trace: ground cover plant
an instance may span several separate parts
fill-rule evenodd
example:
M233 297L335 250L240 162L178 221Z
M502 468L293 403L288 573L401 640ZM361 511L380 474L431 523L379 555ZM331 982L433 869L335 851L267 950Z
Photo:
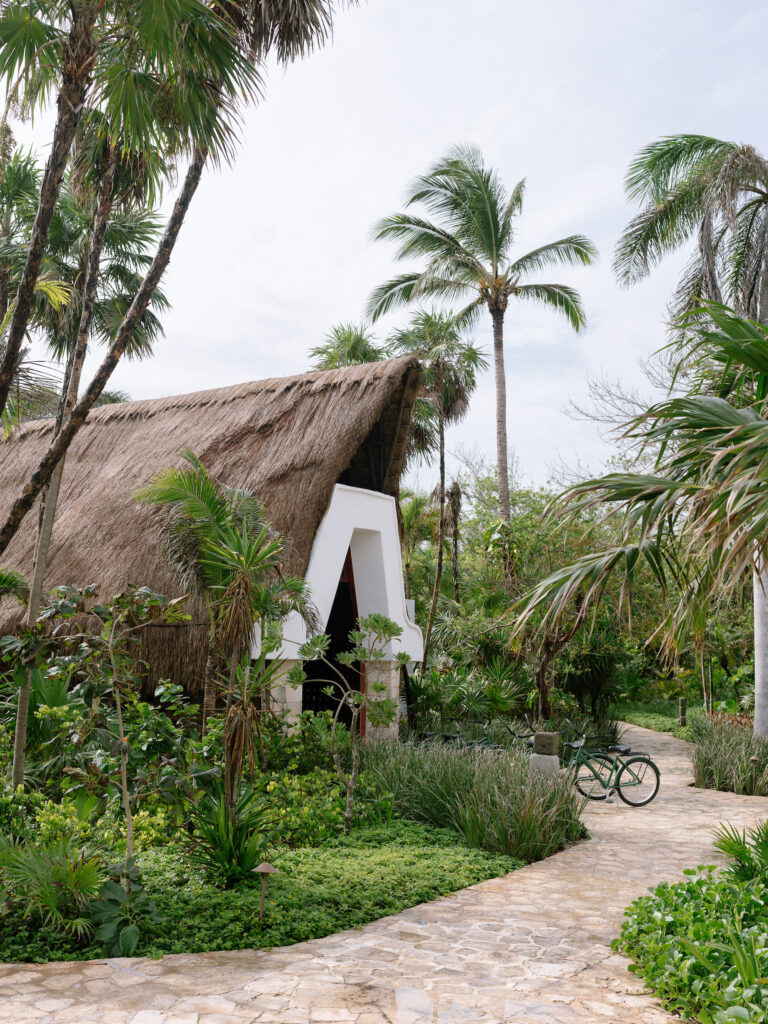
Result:
M317 938L366 923L518 868L521 862L509 857L468 848L457 842L454 832L408 822L393 822L327 841L322 847L287 849L273 858L277 873L269 878L264 930L259 929L260 882L245 882L235 889L213 884L202 867L190 861L181 847L171 844L151 850L141 859L145 890L157 911L158 919L144 924L135 954L157 956L167 953L269 947ZM0 916L0 960L4 962L91 959L105 955L102 943L95 941L80 942L64 931L43 925L17 908Z
M709 867L688 870L685 882L662 884L630 905L616 948L635 961L631 969L642 976L653 992L663 999L668 1009L701 1024L726 1024L733 1021L764 1022L768 1013L768 887L765 876L768 865L768 830L764 824L744 833L726 826L717 831L715 846L735 860L724 871Z
M687 726L681 726L679 720L678 702L658 698L644 701L619 701L613 708L613 712L618 719L651 730L671 733L677 737L689 741L693 740L692 722L703 716L703 709L694 707L687 710Z

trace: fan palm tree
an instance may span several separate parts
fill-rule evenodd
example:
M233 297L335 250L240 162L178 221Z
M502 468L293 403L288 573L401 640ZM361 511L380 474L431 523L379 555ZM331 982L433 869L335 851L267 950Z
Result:
M314 368L320 370L333 369L344 366L357 365L380 361L388 357L387 347L378 344L369 326L365 324L341 323L331 328L326 337L323 344L310 350L310 356L314 361Z
M421 258L424 269L403 274L376 288L369 301L368 312L372 320L401 305L431 297L452 301L468 299L475 313L486 306L492 320L496 393L497 457L500 511L505 520L510 518L504 353L504 319L510 300L526 300L545 305L564 315L576 332L584 326L585 318L579 294L569 286L528 280L530 275L552 265L589 265L597 255L595 247L585 236L573 235L546 244L519 256L514 255L515 219L522 210L525 180L521 180L508 193L495 169L487 167L478 148L458 145L407 189L406 207L424 206L428 217L409 212L392 215L377 223L375 237L397 241L396 259Z
M655 474L612 474L576 485L563 495L552 514L571 517L597 508L623 525L623 536L614 548L590 554L539 583L522 601L516 631L537 619L544 628L568 614L577 598L580 621L603 596L610 576L621 575L623 595L629 596L632 579L642 566L651 572L663 589L673 584L676 595L659 630L666 651L676 653L690 636L702 641L708 610L740 587L752 573L755 602L755 735L768 735L768 686L759 666L767 657L768 622L761 618L766 601L761 574L752 570L768 563L768 496L763 482L768 461L768 327L741 319L722 307L709 306L707 324L695 323L695 349L684 354L686 367L694 373L691 393L655 404L627 426L627 435L657 453Z
M442 574L446 523L445 452L445 433L447 425L460 421L468 411L470 397L476 387L478 373L489 365L484 355L472 342L464 341L462 323L454 315L438 311L420 311L413 316L408 326L395 332L391 338L391 349L398 353L415 355L421 361L423 369L421 388L424 398L434 407L437 424L439 463L438 504L439 516L435 581L425 636L424 654L421 675L425 670Z
M439 515L430 496L426 494L416 494L409 491L405 491L400 493L400 504L402 531L402 542L405 595L407 599L412 599L412 568L416 553L424 543L436 541Z

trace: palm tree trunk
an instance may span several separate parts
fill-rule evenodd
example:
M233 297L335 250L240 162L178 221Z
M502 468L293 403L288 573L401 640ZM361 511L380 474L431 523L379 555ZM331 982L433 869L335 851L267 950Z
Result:
M51 444L20 495L11 508L0 530L0 556L4 553L39 494L50 479L57 464L65 454L94 404L103 391L149 304L168 264L183 221L200 180L208 151L198 150L189 168L182 188L153 261L131 305L107 354L83 396L75 406L67 422Z
M503 520L508 520L511 514L508 469L506 396L506 385L503 343L503 327L504 311L500 309L492 309L495 382L496 398L497 454L497 466L500 515Z
M81 315L68 364L68 371L54 429L54 437L58 434L76 404L82 371L87 349L98 286L101 255L105 232L112 209L115 168L113 153L103 174L100 185L97 210L94 222L82 299ZM30 610L34 604L38 610L42 599L43 584L48 562L48 557L65 458L64 456L56 465L50 480L41 496L42 512L36 547L30 598Z
M427 626L425 633L423 658L420 671L420 679L423 678L426 668L433 624L438 600L443 564L443 550L445 534L445 422L442 407L439 412L439 470L440 474L439 489L439 517L437 559L434 585Z
M448 493L451 516L451 543L452 565L453 595L456 603L460 602L459 583L459 536L461 505L461 490L457 481L454 481Z
M753 569L754 642L755 673L754 736L768 736L768 573L760 560Z
M111 210L115 168L113 159L106 168L100 187L98 206L91 243L86 281L84 286L81 316L76 336L54 431L54 438L59 434L64 421L75 405L91 324L96 295L103 238ZM42 497L42 507L35 552L26 620L27 627L34 625L41 610L43 588L64 463L64 455L55 466ZM19 693L17 707L12 774L13 788L24 785L27 728L31 690L31 675L29 671Z
M62 46L62 84L57 103L57 117L50 153L43 176L38 207L16 296L14 311L0 368L0 415L4 411L11 388L34 299L34 289L38 279L52 219L58 199L64 172L87 95L94 58L93 29L99 4L73 4L73 19L69 34Z
M201 736L205 737L208 721L215 715L218 686L218 674L220 663L220 659L213 650L213 640L211 639L209 650L206 662L204 681L203 712Z

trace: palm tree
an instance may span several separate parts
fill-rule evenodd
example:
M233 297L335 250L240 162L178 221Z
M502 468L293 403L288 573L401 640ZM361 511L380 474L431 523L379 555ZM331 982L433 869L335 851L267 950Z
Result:
M504 318L511 298L545 304L565 316L576 332L584 326L585 319L580 297L574 289L564 285L528 281L529 275L551 265L589 265L597 255L594 245L584 236L574 235L543 245L514 259L515 219L522 209L525 181L521 180L508 193L495 170L486 166L480 150L471 146L456 146L424 175L417 178L407 191L406 206L422 205L430 219L409 212L392 215L380 221L375 230L376 238L392 238L398 242L397 259L422 258L424 269L403 274L376 288L369 301L368 312L373 321L393 308L430 296L448 300L471 299L469 310L487 306L492 321L496 391L497 459L500 511L505 520L510 518L504 355Z
M695 362L688 351L681 357L693 379L690 394L657 403L627 426L627 435L657 453L654 474L612 474L576 485L562 496L553 514L570 517L595 508L623 524L623 535L612 549L593 552L538 584L522 601L516 632L537 619L543 628L557 623L577 602L580 622L603 596L610 576L622 576L622 595L628 596L633 578L641 567L650 572L666 591L672 583L676 596L658 630L666 650L674 655L691 635L701 646L708 609L742 587L752 573L755 602L755 735L768 736L768 687L758 665L768 654L764 648L768 624L760 618L766 601L760 573L752 570L768 561L768 495L764 486L764 468L768 461L768 327L741 319L722 307L709 306L707 323L696 323L690 330L696 335Z
M631 164L624 183L628 200L642 205L639 213L629 222L617 246L613 267L621 284L628 286L647 276L654 265L695 236L697 245L679 282L671 306L673 324L682 316L700 308L700 299L729 304L739 315L768 323L768 261L764 258L768 241L768 161L749 146L700 135L679 135L660 139L641 150Z
M310 356L314 361L314 367L319 370L332 369L344 366L357 365L380 361L388 357L387 347L377 343L370 327L365 324L341 323L331 328L326 337L323 344L310 350Z
M61 113L72 97L78 101L80 110L96 55L93 32L96 15L101 28L98 55L103 58L94 93L102 99L103 115L116 143L127 152L148 152L157 147L175 161L188 154L191 162L156 252L118 327L105 358L0 527L0 551L2 555L109 380L126 349L163 276L207 162L232 158L237 134L235 130L243 100L254 97L260 83L263 64L270 52L286 63L322 44L331 32L336 6L351 5L355 0L315 0L288 0L269 7L243 0L209 6L204 0L185 0L190 19L169 20L166 6L153 8L153 16L130 28L137 33L126 46L122 3L84 4L36 1L32 4L7 4L0 16L0 34L8 27L14 41L0 68L15 90L20 83L37 97L61 82L55 146L46 169L35 226L19 288L17 309L0 369L0 409L6 402L10 369L15 364L30 310L25 291L39 273L38 249L45 244L64 166L47 173L56 161L66 161L77 126ZM41 59L35 39L48 38L64 52L66 68L55 61L38 70ZM87 58L82 67L69 59L74 39ZM139 56L145 60L141 74L133 74L133 63ZM120 35L121 47L114 47L115 33ZM116 79L122 83L120 89L109 88Z
M446 523L445 454L445 433L447 425L460 421L468 411L470 397L476 386L478 372L487 367L488 363L483 353L471 342L465 341L462 336L463 328L460 320L448 313L437 311L420 311L413 316L408 326L394 333L391 339L392 351L416 355L422 363L423 370L421 387L424 396L434 409L437 422L439 463L438 507L439 513L435 582L427 625L421 674L425 671L442 574Z
M711 137L687 134L663 138L642 149L630 166L626 179L627 198L643 206L627 227L618 244L614 264L620 282L628 286L647 275L656 262L695 236L697 246L678 284L671 306L673 324L682 322L690 328L705 300L728 303L740 316L768 324L768 161L751 146ZM756 558L754 587L756 655L755 672L761 679L756 689L768 697L768 573L759 574L760 560ZM768 716L768 707L759 714Z
M264 61L271 52L285 63L324 43L333 24L334 0L288 0L271 7L240 0L222 5L199 0L186 0L183 18L175 17L173 5L154 5L145 17L126 20L122 0L26 0L4 4L0 13L0 74L8 83L9 99L22 99L31 108L44 105L52 93L57 92L57 113L50 155L43 174L35 219L24 260L0 367L0 416L4 411L31 316L34 294L67 162L84 112L92 108L105 128L106 151L99 170L99 232L109 219L118 154L147 154L158 150L172 164L189 159L186 174L154 256L114 332L106 355L0 526L0 557L49 481L130 344L165 273L183 223L208 161L232 160L242 104L258 94ZM22 782L27 712L20 694L14 753L14 785ZM89 284L97 273L94 244L91 251L77 346L82 351L85 320L89 318Z
M405 596L409 601L412 597L412 568L416 553L424 543L436 541L439 515L430 496L426 494L415 494L409 491L403 491L400 496L400 504L402 531L402 541Z

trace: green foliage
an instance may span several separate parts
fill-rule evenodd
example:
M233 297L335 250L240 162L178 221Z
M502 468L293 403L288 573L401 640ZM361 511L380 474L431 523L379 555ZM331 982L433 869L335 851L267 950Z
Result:
M279 872L268 879L264 932L259 929L260 882L243 883L234 893L211 883L204 869L192 864L181 849L169 846L142 856L145 891L162 916L162 923L142 926L137 955L157 956L168 953L273 947L299 942L356 927L502 874L521 866L515 859L457 845L455 833L408 822L397 822L387 826L362 830L349 838L341 837L321 847L282 851L273 861ZM87 959L103 957L102 945L95 940L87 949L38 924L31 930L18 912L0 917L0 962Z
M753 795L768 795L768 739L753 736L750 721L738 719L730 716L714 715L694 718L691 723L691 737L695 745L691 755L694 780L699 787Z
M668 1009L687 1019L692 1016L702 1024L727 1024L732 1021L763 1022L768 1014L768 894L764 874L745 885L733 880L733 872L716 873L713 868L701 868L697 871L687 871L687 881L673 884L664 883L629 906L617 948L636 962L633 968L653 991L663 999Z
M2 785L0 789L0 836L4 836L14 841L27 839L34 834L37 816L45 802L44 796L36 791L24 790L20 787L14 792L9 785Z
M671 733L679 738L691 741L694 735L692 723L704 715L703 708L687 707L687 724L684 728L678 724L678 702L660 699L648 701L620 702L612 709L617 719L651 730Z
M723 825L716 829L714 845L718 851L731 859L731 863L725 868L725 874L737 883L747 883L768 877L768 823L764 822L746 830L739 830L731 825Z
M371 782L391 797L395 813L406 818L456 830L470 846L501 853L529 862L542 859L586 835L582 821L580 799L569 778L531 772L529 758L521 751L503 752L480 748L471 749L424 744L368 743L363 749L363 766Z
M75 847L69 840L63 839L52 845L21 844L0 836L0 872L7 904L19 908L24 917L34 916L47 927L83 940L92 934L91 905L104 879L104 871L100 858Z
M215 786L212 794L201 799L193 812L194 844L191 849L192 858L203 865L227 887L252 878L253 869L262 861L267 859L267 852L275 834L275 825L269 803L264 796L244 786L235 802L234 813L230 811L223 788L220 784Z
M110 876L99 891L99 899L93 904L92 917L97 927L95 938L103 943L105 956L131 956L137 948L143 928L150 923L157 925L162 923L162 918L144 890L140 869L134 860L130 860L121 864L111 865L108 870Z

